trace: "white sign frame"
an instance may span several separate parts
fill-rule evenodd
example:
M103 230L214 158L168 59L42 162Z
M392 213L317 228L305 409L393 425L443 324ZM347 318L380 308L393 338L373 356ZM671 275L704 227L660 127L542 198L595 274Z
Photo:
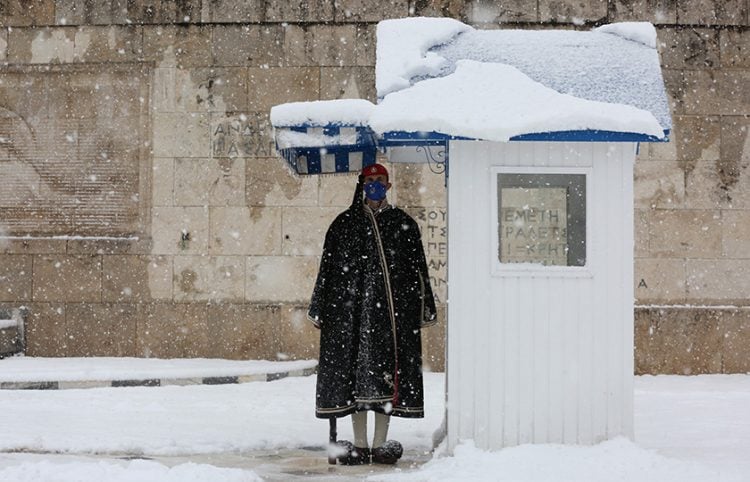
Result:
M593 277L593 266L596 262L594 256L595 250L595 241L591 225L592 215L592 192L593 167L533 167L511 166L492 166L490 170L490 182L491 204L490 215L492 258L490 264L492 277L514 276L539 277ZM499 217L497 200L499 195L497 178L498 174L518 174L522 175L557 174L565 175L570 174L585 175L586 193L586 227L585 231L586 241L586 260L584 266L564 266L544 265L536 263L501 263L497 255L499 251L499 242L498 229Z

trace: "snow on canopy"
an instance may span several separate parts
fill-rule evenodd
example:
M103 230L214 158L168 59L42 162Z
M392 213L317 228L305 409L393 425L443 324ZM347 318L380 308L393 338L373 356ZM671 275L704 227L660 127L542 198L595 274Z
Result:
M628 105L592 101L561 93L532 80L516 68L505 64L461 60L457 64L455 72L448 76L422 81L410 88L386 96L373 114L369 124L376 132L401 131L433 131L456 136L504 142L516 136L528 133L594 129L621 132L636 132L658 137L663 137L663 129L651 113ZM430 102L439 97L442 102Z
M606 131L637 134L665 140L665 132L671 130L671 120L658 57L654 26L643 21L607 25L587 32L571 31L477 30L456 20L440 18L407 18L382 21L378 24L376 80L380 104L374 106L364 101L330 101L286 104L272 109L272 124L276 127L328 123L334 125L367 125L377 134L434 132L450 136L506 142L524 134L587 131Z
M450 40L460 33L472 29L469 26L451 18L434 18L416 17L407 19L386 20L378 23L377 30L376 63L376 88L378 97L381 98L390 93L410 86L412 78L437 75L445 67L446 59L434 53L428 52L430 48Z
M295 102L283 104L272 107L270 114L270 119L273 127L338 125L353 126L366 126L374 106L371 102L361 99L336 99L338 100L303 102Z

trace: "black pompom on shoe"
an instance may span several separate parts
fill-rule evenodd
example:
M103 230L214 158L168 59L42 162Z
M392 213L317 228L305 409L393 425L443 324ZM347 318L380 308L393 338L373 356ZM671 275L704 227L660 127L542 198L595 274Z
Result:
M372 449L371 454L372 462L380 464L395 464L401 457L403 453L403 447L398 441L392 440L387 440L382 446Z
M337 457L338 462L343 465L361 465L370 463L371 456L371 452L369 448L365 448L355 447L350 441L338 441L336 445L339 445L340 453Z

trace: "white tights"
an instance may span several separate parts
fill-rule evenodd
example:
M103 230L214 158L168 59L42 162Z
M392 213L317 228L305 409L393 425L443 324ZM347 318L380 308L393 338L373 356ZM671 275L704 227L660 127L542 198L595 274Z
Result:
M368 447L367 432L367 411L356 412L351 415L354 438L354 446L364 448ZM375 427L372 447L375 448L382 446L386 441L390 420L390 416L376 412L374 412L375 420Z

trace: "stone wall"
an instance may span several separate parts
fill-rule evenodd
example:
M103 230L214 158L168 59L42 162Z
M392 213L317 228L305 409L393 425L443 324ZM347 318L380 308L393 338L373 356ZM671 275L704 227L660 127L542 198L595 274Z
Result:
M374 100L375 26L380 19L413 15L450 16L482 28L588 28L604 22L646 20L657 24L663 68L675 120L672 143L642 146L636 168L637 371L689 373L750 370L747 316L750 258L750 203L749 159L750 65L747 1L667 0L413 1L311 0L303 3L271 0L0 0L0 176L0 306L29 306L28 354L43 356L156 356L160 357L299 358L317 357L317 333L305 320L306 309L327 224L350 202L354 177L293 178L274 154L268 115L271 105L292 101L357 97ZM419 219L440 306L441 324L425 331L426 365L442 370L446 288L446 195L442 178L421 165L394 165L394 201Z

